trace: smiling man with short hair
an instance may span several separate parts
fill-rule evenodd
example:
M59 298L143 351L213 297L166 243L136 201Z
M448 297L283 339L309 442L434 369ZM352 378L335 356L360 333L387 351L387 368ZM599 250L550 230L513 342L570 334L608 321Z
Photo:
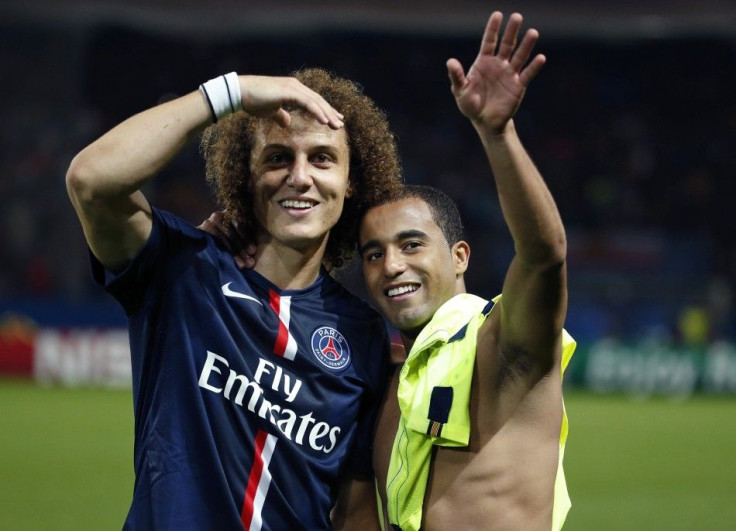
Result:
M563 329L567 304L565 231L553 198L518 138L512 119L529 84L546 60L541 54L529 60L538 32L529 29L516 47L522 16L513 13L500 39L501 13L495 12L489 20L479 53L467 76L457 59L446 62L453 92L460 111L470 120L481 140L493 172L502 210L517 250L507 272L500 296L491 301L466 293L463 275L469 264L470 247L462 238L460 216L454 203L442 191L414 185L367 211L361 222L359 241L365 282L371 300L400 334L407 352L406 359L396 368L378 423L374 451L374 464L386 525L402 531L461 529L508 530L559 530L570 505L561 463L568 429L562 398L562 373L576 345Z

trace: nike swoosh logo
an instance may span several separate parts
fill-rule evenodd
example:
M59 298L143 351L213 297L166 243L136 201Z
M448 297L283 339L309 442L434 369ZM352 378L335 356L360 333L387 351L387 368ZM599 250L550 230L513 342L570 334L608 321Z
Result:
M246 299L257 303L262 306L264 305L257 299L253 297L230 289L231 282L227 283L222 286L222 291L225 296L229 297Z

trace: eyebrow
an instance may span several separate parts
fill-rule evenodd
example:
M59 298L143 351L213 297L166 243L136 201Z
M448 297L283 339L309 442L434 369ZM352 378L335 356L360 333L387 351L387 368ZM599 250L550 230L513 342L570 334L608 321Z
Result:
M425 239L429 236L424 232L419 230L413 229L401 231L396 235L395 240L400 241L413 238L421 238ZM359 253L362 255L366 250L371 248L380 247L380 243L378 239L374 239L367 241L364 245L359 248Z
M339 150L339 146L327 144L318 144L307 148L308 153L317 152L328 152L335 155ZM274 150L283 150L291 152L295 151L294 147L284 143L278 142L264 144L262 151L263 153Z

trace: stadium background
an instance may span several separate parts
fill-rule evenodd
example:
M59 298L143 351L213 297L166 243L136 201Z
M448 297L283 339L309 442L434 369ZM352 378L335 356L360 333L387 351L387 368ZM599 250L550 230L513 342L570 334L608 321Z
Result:
M566 383L572 429L566 463L574 503L567 529L731 529L736 523L736 426L736 319L733 300L736 283L736 245L733 200L736 189L736 6L724 1L684 2L526 2L261 2L169 0L0 2L0 222L0 403L0 529L95 529L120 527L129 499L132 481L132 422L123 313L90 281L84 240L66 195L63 178L71 158L82 147L127 116L196 87L200 82L228 71L281 75L301 66L322 66L359 82L386 112L398 138L407 181L441 186L459 202L474 254L467 282L471 291L490 297L497 292L512 250L479 141L456 109L449 91L444 64L451 55L470 65L490 10L518 11L542 34L538 49L549 61L530 89L516 121L523 140L553 191L569 233L570 306L566 326L581 343ZM215 208L202 178L203 164L194 143L146 190L151 201L198 224ZM355 267L342 276L352 289L362 292Z

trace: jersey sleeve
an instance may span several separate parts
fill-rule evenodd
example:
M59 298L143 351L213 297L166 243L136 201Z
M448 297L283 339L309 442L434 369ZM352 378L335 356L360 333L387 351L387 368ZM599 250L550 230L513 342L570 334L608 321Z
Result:
M381 319L377 319L375 337L380 339L376 341L375 351L371 353L372 357L369 367L372 384L370 392L366 394L361 409L356 434L350 451L343 467L344 475L352 477L367 478L373 478L372 453L376 424L385 391L389 381L390 371L390 337L385 322Z
M89 253L93 279L120 303L128 316L133 315L149 302L158 296L167 285L166 279L171 279L178 269L182 269L189 261L193 250L206 244L204 234L177 216L154 208L152 230L147 242L134 259L121 271L113 272L103 266L90 251Z

